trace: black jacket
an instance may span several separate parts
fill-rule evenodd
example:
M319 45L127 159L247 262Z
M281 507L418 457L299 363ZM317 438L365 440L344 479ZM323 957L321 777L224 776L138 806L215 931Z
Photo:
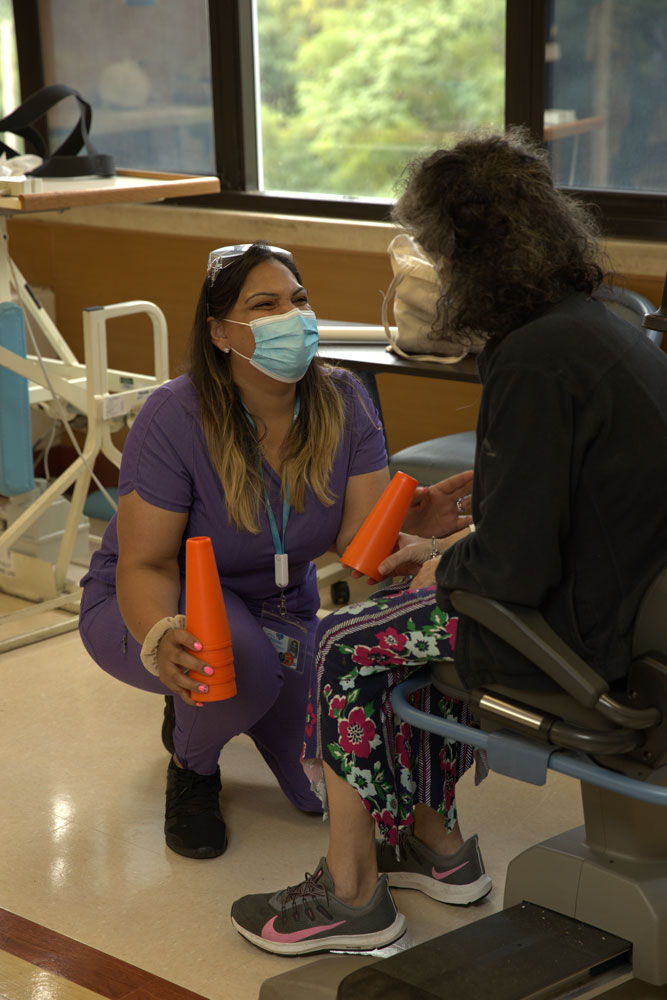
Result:
M478 423L472 513L477 530L444 554L437 571L438 604L449 609L448 590L458 588L540 609L553 629L598 672L612 682L626 674L630 662L633 621L645 589L667 560L667 356L640 331L584 295L576 293L482 352L478 361L483 390ZM534 665L474 621L460 617L455 648L456 669L468 687L495 682L523 688L549 688L551 684Z

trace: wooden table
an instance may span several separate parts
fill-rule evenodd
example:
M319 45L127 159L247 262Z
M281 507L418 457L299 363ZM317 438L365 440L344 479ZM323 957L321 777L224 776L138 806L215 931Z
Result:
M12 194L1 194L3 178L0 178L0 214L7 215L84 206L134 202L154 202L169 198L219 192L220 185L217 177L119 169L113 177L88 177L67 179L37 178L39 190L27 190Z

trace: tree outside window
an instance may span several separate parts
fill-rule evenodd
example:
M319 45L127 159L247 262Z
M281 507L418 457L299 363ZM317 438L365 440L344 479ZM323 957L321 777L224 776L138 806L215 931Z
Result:
M296 191L385 198L394 196L396 182L407 162L421 151L439 146L454 134L478 125L504 126L505 0L312 0L258 0L257 9L263 174L263 189L271 191Z

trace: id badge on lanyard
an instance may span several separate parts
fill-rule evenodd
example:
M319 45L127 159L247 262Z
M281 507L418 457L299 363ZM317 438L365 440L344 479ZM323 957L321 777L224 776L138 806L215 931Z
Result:
M278 657L282 667L298 673L303 673L310 650L311 638L308 629L301 620L294 616L275 608L268 604L264 604L262 609L261 624L262 629L269 640Z
M289 585L289 574L288 555L285 553L275 553L274 560L275 582L277 587L282 591Z

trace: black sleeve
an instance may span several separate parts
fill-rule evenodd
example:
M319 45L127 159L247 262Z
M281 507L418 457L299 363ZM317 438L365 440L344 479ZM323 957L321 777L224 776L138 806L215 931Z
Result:
M473 492L473 515L477 530L444 554L437 571L439 604L451 589L466 589L482 595L535 607L541 606L549 589L558 583L562 576L561 543L569 531L574 400L557 371L546 371L536 366L513 364L493 371L484 387L478 427L478 445Z

